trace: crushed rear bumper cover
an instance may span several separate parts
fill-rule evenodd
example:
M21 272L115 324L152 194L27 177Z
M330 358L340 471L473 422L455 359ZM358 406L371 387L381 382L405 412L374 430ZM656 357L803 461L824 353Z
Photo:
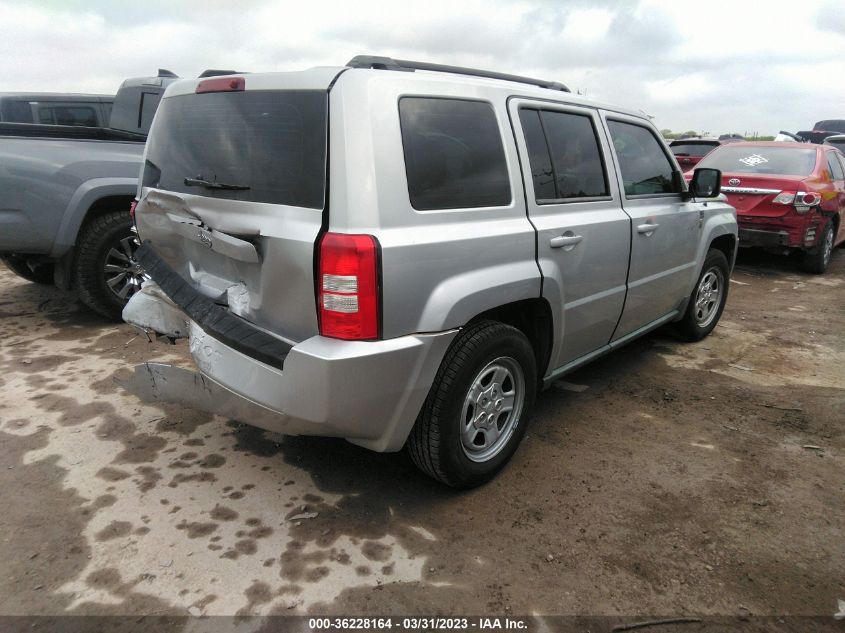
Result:
M199 371L161 364L145 363L136 367L134 375L119 384L145 402L164 402L181 404L282 434L340 437L376 451L396 451L402 448L429 391L440 363L458 330L429 334L420 334L379 341L347 341L315 336L291 346L284 360L284 371L230 346L215 335L207 332L153 282L132 297L124 310L124 319L137 326L173 337L188 337L190 351Z
M208 334L261 362L283 370L284 361L292 346L277 338L272 336L241 319L195 290L154 251L146 240L136 252L136 259L165 295Z

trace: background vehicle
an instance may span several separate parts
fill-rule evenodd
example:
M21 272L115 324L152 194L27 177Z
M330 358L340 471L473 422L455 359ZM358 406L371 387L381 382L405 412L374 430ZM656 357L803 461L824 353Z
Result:
M827 137L822 144L833 146L841 151L845 152L845 134L838 134Z
M745 142L720 147L701 161L700 166L722 170L722 190L737 210L741 246L760 246L774 249L781 252L796 249L804 252L804 267L808 272L821 273L826 270L833 252L833 246L845 241L845 227L841 226L845 206L845 157L832 146L784 142Z
M182 81L168 88L148 140L135 220L142 243L137 256L151 279L123 310L126 321L171 337L187 337L200 372L146 362L127 386L143 398L185 403L283 433L338 436L377 451L407 450L420 469L448 485L467 487L489 480L509 459L521 441L539 387L669 321L690 341L704 337L715 327L725 303L736 243L735 211L718 198L718 171L698 171L699 201L687 192L676 162L649 119L640 113L595 104L555 83L468 69L365 56L351 60L348 67Z
M142 276L133 255L138 242L132 231L130 206L136 192L146 134L164 89L176 76L168 71L160 71L157 77L130 79L123 83L114 99L108 128L18 123L0 123L0 257L10 269L26 279L40 283L56 283L65 289L74 288L87 306L108 317L118 319L125 301L139 288Z
M103 95L44 93L0 93L0 122L100 127L107 126L115 96Z
M722 141L714 138L686 138L672 141L669 146L680 166L683 171L687 171L693 169L701 159L714 149L722 144Z

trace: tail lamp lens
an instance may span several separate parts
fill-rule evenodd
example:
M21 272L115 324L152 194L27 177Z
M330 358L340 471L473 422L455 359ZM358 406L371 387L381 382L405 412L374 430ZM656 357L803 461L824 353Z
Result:
M795 199L796 193L794 192L782 191L778 194L777 194L773 200L773 203L777 204L781 204L785 205L792 204Z
M797 196L796 204L800 204L808 206L814 206L818 205L821 201L821 194L814 192L799 192Z
M135 215L137 203L138 202L137 200L133 200L130 205L129 212L130 217L134 223L135 220Z
M319 298L318 308L320 333L324 336L348 340L369 340L378 338L380 319L379 309L378 264L377 244L373 236L331 233L326 233L321 240L319 248Z

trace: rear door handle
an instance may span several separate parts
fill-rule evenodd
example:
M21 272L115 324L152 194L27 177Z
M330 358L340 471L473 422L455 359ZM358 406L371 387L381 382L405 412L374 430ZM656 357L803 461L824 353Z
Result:
M569 246L573 246L581 242L584 236L578 235L564 235L551 238L550 243L551 248L559 248Z
M648 223L642 224L637 226L638 233L643 234L649 234L655 231L660 225L655 223Z

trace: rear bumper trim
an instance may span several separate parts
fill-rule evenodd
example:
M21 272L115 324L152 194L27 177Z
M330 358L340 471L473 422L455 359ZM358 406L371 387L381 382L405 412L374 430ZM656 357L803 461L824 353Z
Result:
M247 356L278 369L283 369L285 359L292 348L290 344L272 336L248 323L206 297L193 288L154 251L149 242L145 241L136 252L136 259L169 299L206 333Z
M790 234L786 231L775 231L751 229L739 228L739 235L740 244L747 246L790 246Z

